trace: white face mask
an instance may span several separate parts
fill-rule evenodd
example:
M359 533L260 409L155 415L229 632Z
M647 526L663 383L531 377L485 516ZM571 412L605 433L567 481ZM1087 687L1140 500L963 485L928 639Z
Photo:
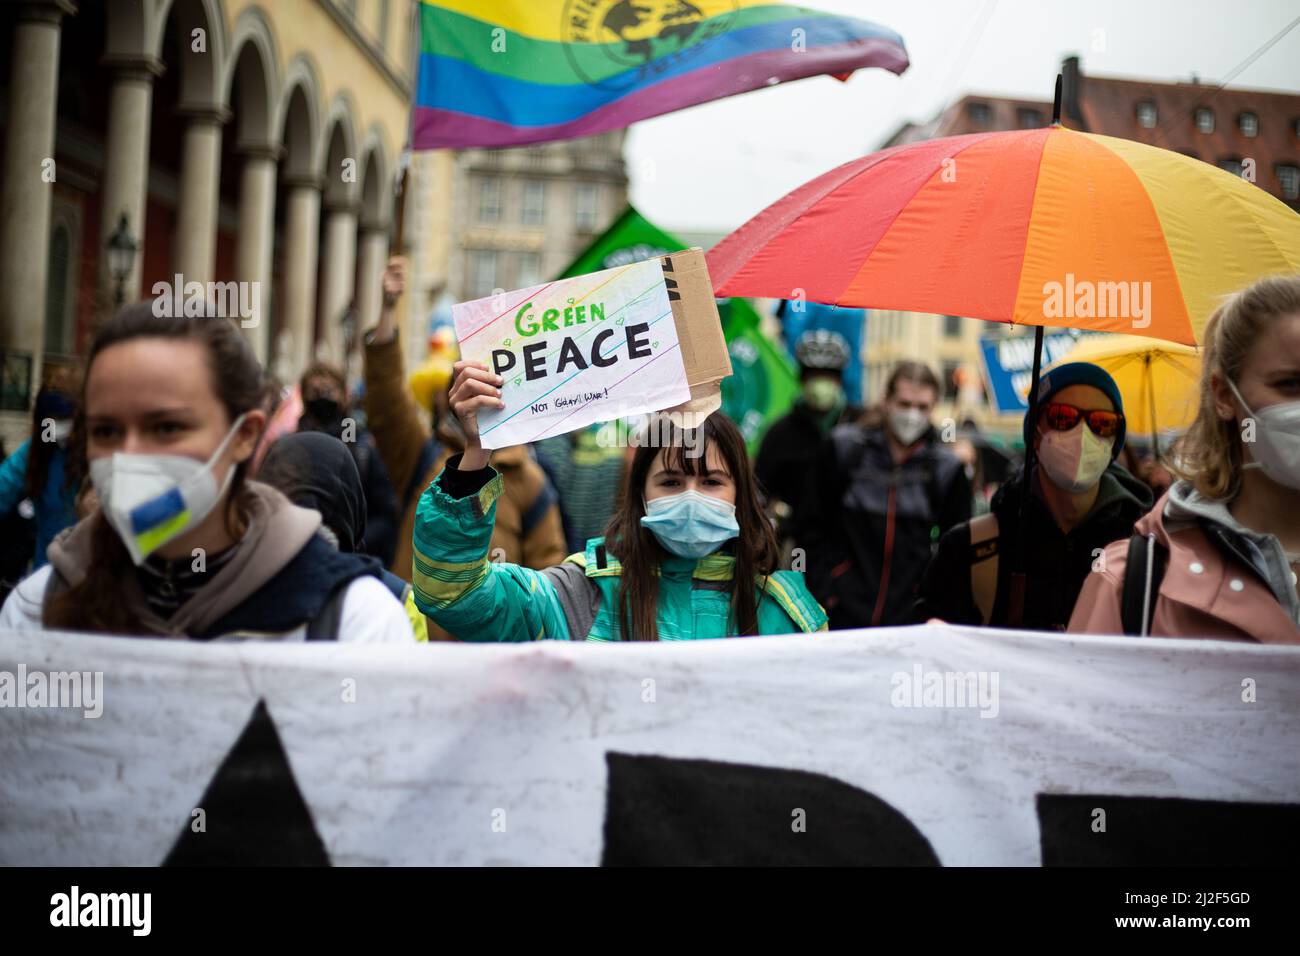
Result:
M222 485L218 488L213 469L246 417L241 414L207 462L179 455L116 453L90 462L91 480L106 518L122 540L136 565L141 564L149 554L200 524L212 511L228 490L235 471L234 464L228 469Z
M1273 481L1288 488L1300 490L1300 402L1286 402L1263 407L1257 414L1251 410L1232 381L1227 379L1228 385L1256 424L1254 442L1242 442L1249 449L1252 460L1243 464L1243 468L1259 468Z
M916 442L925 432L930 424L928 415L920 409L912 408L908 409L891 409L888 413L889 426L894 435L902 445L909 446Z
M1042 435L1037 453L1038 459L1045 474L1057 487L1074 494L1079 494L1096 485L1111 462L1114 438L1098 438L1081 418L1074 428L1065 431L1049 430Z

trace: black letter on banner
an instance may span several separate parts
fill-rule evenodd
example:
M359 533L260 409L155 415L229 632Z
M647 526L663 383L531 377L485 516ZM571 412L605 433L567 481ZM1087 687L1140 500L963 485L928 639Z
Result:
M903 814L871 794L833 778L809 772L710 761L627 755L607 752L608 782L602 865L673 866L829 865L938 866L939 862L929 842ZM794 810L802 810L806 826L796 831Z
M162 865L173 866L330 866L327 852L291 770L279 736L264 701L259 701L242 733L220 765L196 806L206 810L207 832L196 833L191 830L188 812L180 835Z
M499 375L513 367L516 361L515 355L511 351L505 350L493 350L492 355L492 360L494 372Z
M561 373L565 370L566 364L574 363L582 370L586 370L588 366L574 340L566 337L561 349L557 373Z
M547 346L545 341L526 346L522 349L524 361L526 379L530 381L545 376L544 356L536 354Z
M1294 805L1128 796L1039 794L1036 800L1043 866L1291 866L1300 854L1300 806ZM1105 810L1106 829L1103 833L1092 830L1095 809Z
M636 325L626 326L626 333L629 358L636 359L650 356L652 352L650 345L646 339L635 340L635 336L648 332L648 323L641 323Z
M601 350L603 340L613 336L615 330L611 329L606 329L597 334L592 345L592 363L597 366L602 367L607 367L615 364L617 360L616 357L602 357Z

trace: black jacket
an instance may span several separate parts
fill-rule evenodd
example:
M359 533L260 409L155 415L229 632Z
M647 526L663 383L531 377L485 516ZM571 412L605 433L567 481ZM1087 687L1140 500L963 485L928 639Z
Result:
M351 440L344 442L355 463L364 494L366 510L363 539L355 549L379 558L386 566L391 563L396 547L399 526L396 493L369 431L357 427L354 435L350 436ZM344 430L342 418L329 422L316 422L305 414L299 421L299 431L316 431L341 439Z
M791 411L774 422L764 435L754 463L754 473L768 496L784 502L793 508L798 505L808 476L809 463L813 461L826 437L822 424L823 414L810 409L801 399L796 401ZM857 406L847 404L834 425L853 422L863 411Z
M1152 507L1150 488L1118 464L1112 463L1102 477L1097 500L1085 520L1068 534L1062 532L1039 494L1031 495L1028 507L1026 595L1022 626L1029 629L1064 631L1079 593L1098 556L1108 543L1131 536L1134 523ZM981 615L971 592L971 540L969 523L960 524L944 535L934 559L926 573L912 618L919 622L934 617L953 623L981 624ZM1019 513L1024 480L1018 474L999 489L990 505L999 522L997 590L989 625L1007 627L1010 576L1020 552Z
M961 463L937 438L933 428L903 463L895 464L883 429L849 425L835 428L820 450L795 519L797 543L805 551L808 588L828 612L831 629L908 623L922 577L939 535L971 516L971 486Z

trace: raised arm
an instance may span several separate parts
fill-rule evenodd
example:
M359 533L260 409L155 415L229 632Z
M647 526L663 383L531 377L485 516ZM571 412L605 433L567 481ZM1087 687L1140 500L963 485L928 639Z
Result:
M503 491L503 478L488 465L488 454L480 445L476 416L480 408L502 406L498 386L502 380L479 363L456 362L450 402L466 433L466 452L450 459L440 476L421 494L414 526L413 580L416 605L425 615L461 640L489 642L571 638L567 621L551 579L538 571L488 559L497 500Z
M427 418L406 385L406 375L395 318L395 306L406 288L405 259L395 256L389 259L383 278L383 302L378 325L364 339L365 406L368 426L396 494L403 495L409 486L424 445L431 433ZM399 500L398 507L407 508L407 503Z

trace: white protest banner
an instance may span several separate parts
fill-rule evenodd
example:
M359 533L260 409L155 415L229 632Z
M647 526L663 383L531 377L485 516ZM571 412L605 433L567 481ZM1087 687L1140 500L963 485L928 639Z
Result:
M452 314L463 359L482 363L506 379L501 394L506 407L479 412L479 432L483 447L491 449L536 441L614 418L665 409L689 401L690 393L661 262L655 259L456 305Z
M925 626L805 636L612 646L554 643L520 646L207 644L38 632L0 634L0 864L309 863L360 864L875 863L949 865L1292 863L1300 830L1300 649L1205 641L1062 636ZM103 674L97 703L66 690L70 673Z

